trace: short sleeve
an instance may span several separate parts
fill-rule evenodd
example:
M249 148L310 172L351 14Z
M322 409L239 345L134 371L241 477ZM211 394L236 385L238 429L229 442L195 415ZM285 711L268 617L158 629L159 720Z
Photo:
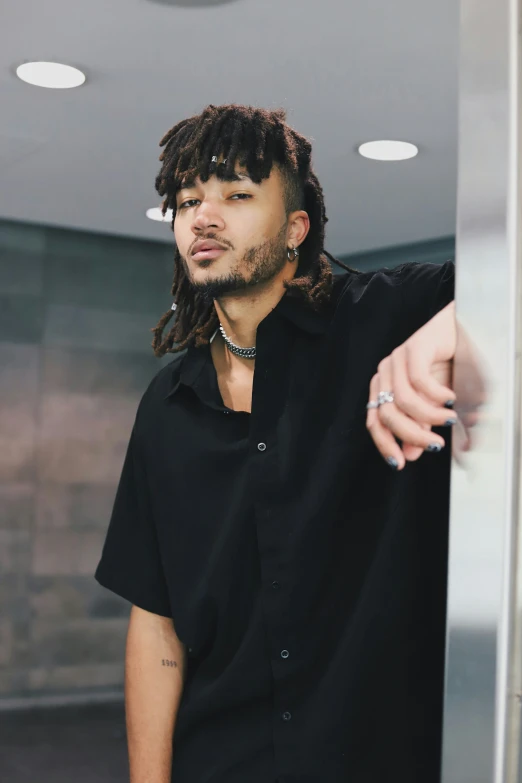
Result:
M404 315L408 323L408 331L413 332L420 328L453 300L455 295L455 266L453 261L449 260L442 264L426 263L408 263L403 265L395 271L400 272L400 280L403 298Z
M100 562L95 573L95 579L103 586L144 610L163 616L171 617L171 610L154 522L151 515L144 461L135 423L131 434Z

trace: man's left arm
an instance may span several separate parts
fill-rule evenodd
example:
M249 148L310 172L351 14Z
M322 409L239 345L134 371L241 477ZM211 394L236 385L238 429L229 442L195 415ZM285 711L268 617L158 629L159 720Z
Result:
M446 443L441 436L431 431L431 427L452 426L458 421L452 409L457 398L452 387L452 372L457 343L457 325L454 300L437 313L380 363L370 385L369 402L366 425L379 451L389 464L397 470L402 470L407 462L416 460L426 451L441 451ZM399 446L396 437L402 442Z

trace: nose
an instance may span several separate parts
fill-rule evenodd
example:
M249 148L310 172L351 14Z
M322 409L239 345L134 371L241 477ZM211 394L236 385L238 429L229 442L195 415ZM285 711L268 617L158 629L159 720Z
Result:
M224 221L216 205L208 201L204 201L196 208L192 228L193 232L197 235L204 231L207 231L211 229L218 231L222 230L224 227Z

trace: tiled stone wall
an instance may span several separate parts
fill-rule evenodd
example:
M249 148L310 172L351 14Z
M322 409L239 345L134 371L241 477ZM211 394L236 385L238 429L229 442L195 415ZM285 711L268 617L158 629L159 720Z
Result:
M98 585L92 578L101 550L137 403L149 380L170 357L158 361L152 354L150 329L170 304L173 244L146 242L0 221L0 707L14 705L28 697L46 700L72 694L84 698L122 687L124 647L129 605Z

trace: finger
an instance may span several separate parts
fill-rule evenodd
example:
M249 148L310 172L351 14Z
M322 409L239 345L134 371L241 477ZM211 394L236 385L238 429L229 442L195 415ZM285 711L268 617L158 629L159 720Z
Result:
M481 416L480 412L474 411L468 412L459 412L461 421L465 428L471 428L477 426L481 420Z
M406 342L403 346L408 375L411 385L415 391L420 392L437 405L443 406L449 401L455 401L456 396L453 390L446 385L441 383L434 378L431 373L432 358L429 354L421 352L415 348L414 344Z
M471 433L464 426L460 419L459 419L453 434L453 445L452 452L455 457L457 457L463 453L469 451L471 447ZM460 465L459 459L456 460Z
M442 437L424 429L422 425L430 423L425 421L418 422L404 414L397 406L395 402L382 404L377 410L380 423L404 443L423 449L421 450L440 451L445 447L445 442ZM392 358L388 357L379 364L378 373L378 382L380 386L380 391L389 391L393 388L392 375Z
M366 426L378 450L391 467L396 470L402 470L405 464L405 459L401 449L397 443L392 433L385 427L381 424L377 409L370 409L367 413ZM379 392L379 378L375 374L370 383L370 401L376 400Z
M419 447L413 446L410 444L403 444L402 450L405 458L407 462L412 462L418 460L420 456L424 453L423 449ZM425 431L430 431L430 425L421 425Z
M431 426L452 426L450 422L455 423L456 416L446 408L435 402L428 396L425 390L414 387L410 381L410 367L407 360L406 345L402 345L393 351L390 357L391 369L391 388L393 389L396 407L411 419L419 423L425 423ZM448 401L449 397L445 395L444 402Z

